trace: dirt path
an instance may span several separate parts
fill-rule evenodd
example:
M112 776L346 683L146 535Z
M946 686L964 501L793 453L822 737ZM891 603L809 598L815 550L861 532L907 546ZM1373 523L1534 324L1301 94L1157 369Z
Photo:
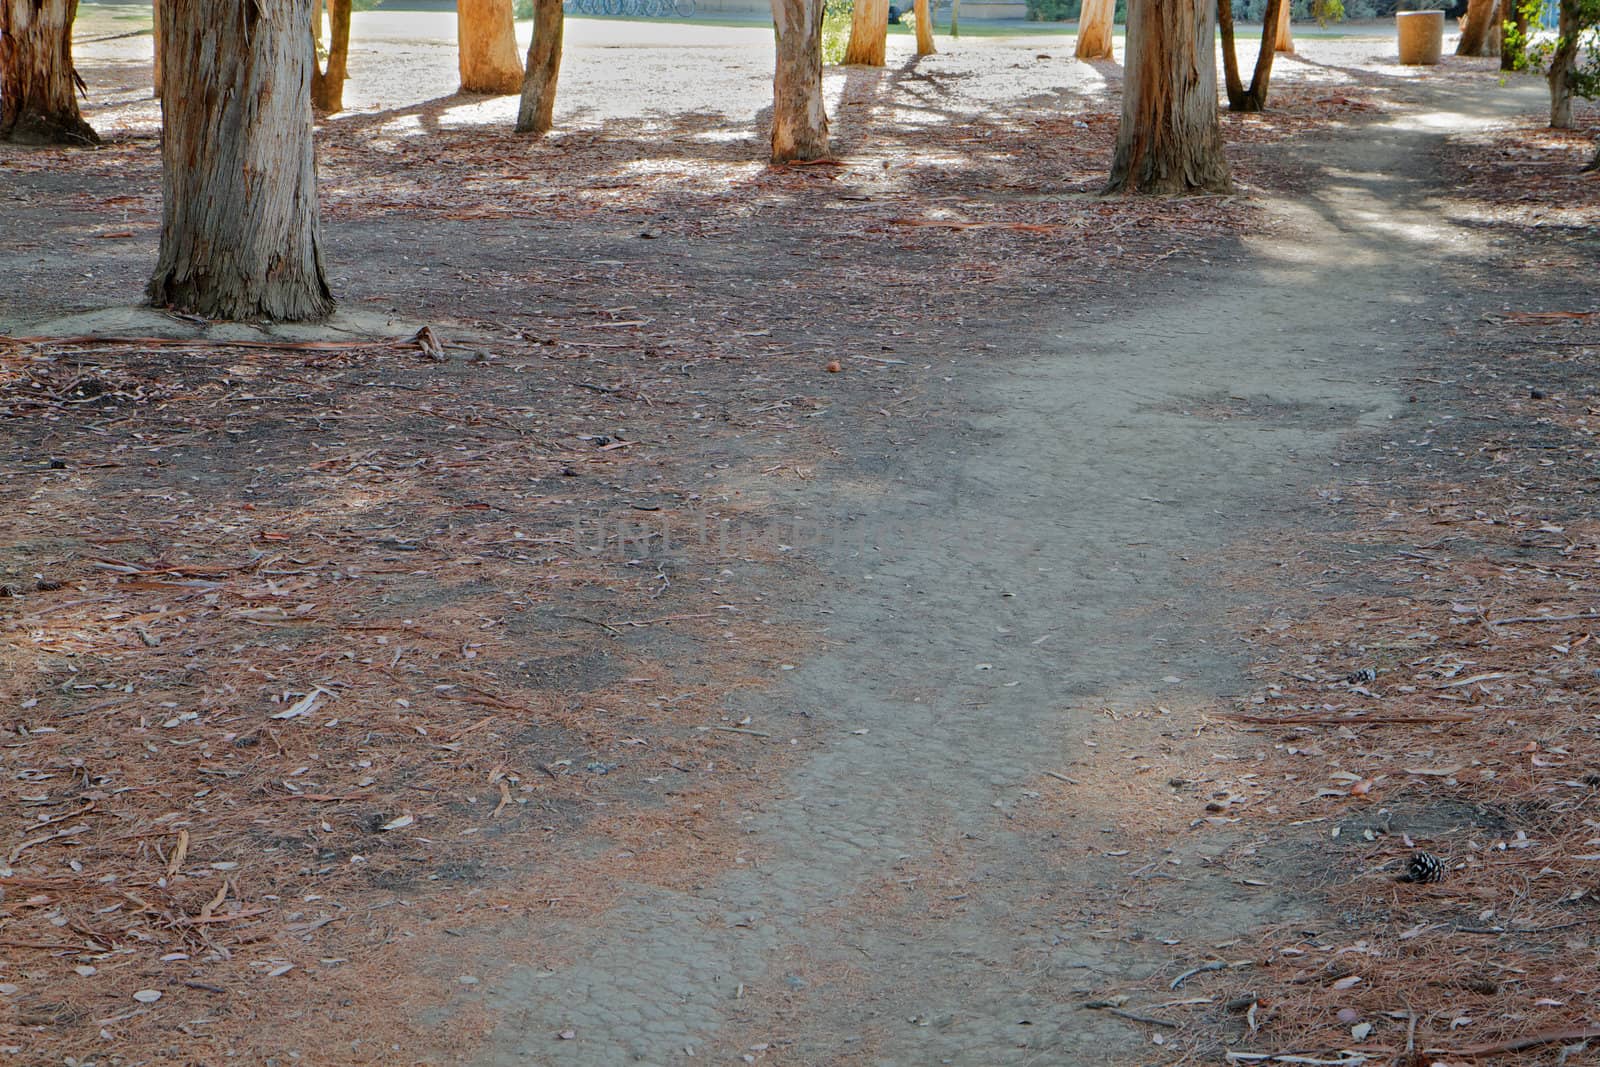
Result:
M1062 40L966 43L928 61L829 74L842 167L772 170L760 163L770 39L731 30L714 60L687 41L611 60L595 45L564 81L568 128L533 147L505 130L508 102L455 97L449 44L402 35L362 58L358 109L321 127L329 260L350 311L432 323L484 350L322 354L17 344L1 397L15 504L0 539L8 606L51 617L55 647L17 627L4 694L61 729L17 733L10 841L26 841L40 812L102 803L108 832L26 852L15 927L37 944L19 980L1 973L0 1049L162 1049L172 1034L208 1029L192 1054L337 1063L1133 1063L1163 1036L1163 1058L1194 1031L1154 1031L1083 1005L1115 990L1157 1012L1171 978L1266 922L1328 919L1313 888L1329 877L1318 826L1201 823L1220 787L1251 792L1254 736L1213 728L1219 698L1247 689L1241 620L1304 618L1314 536L1341 521L1320 493L1369 478L1363 507L1396 465L1379 444L1431 460L1446 404L1406 380L1475 357L1449 345L1452 303L1476 313L1526 295L1498 294L1467 275L1549 289L1550 277L1520 269L1508 231L1460 200L1442 213L1434 149L1507 110L1537 110L1537 85L1492 89L1488 61L1461 61L1428 74L1393 68L1391 43L1362 38L1304 44L1272 111L1226 122L1245 197L1229 201L1103 201L1094 195L1111 149L1114 70L1071 60ZM146 56L112 39L89 76L99 152L4 152L1 190L14 238L0 247L0 332L136 299L152 262L160 207ZM158 581L173 565L295 553L295 599L331 610L255 633L258 600L279 594L243 568L208 603L178 610ZM750 522L753 549L634 557L617 518ZM334 720L236 743L237 718L304 691L306 665L338 654ZM239 917L203 960L179 949L184 917L200 911L231 870ZM242 695L182 723L161 709L193 701L189 678L237 678ZM187 826L190 868L134 854L123 825L161 839ZM1203 977L1172 996L1217 994L1191 1016L1233 1022L1234 973ZM79 714L102 695L68 675L116 679L117 728ZM78 915L98 939L137 948L69 952L52 931ZM101 897L124 887L163 893L166 923ZM91 757L117 799L85 795L68 759ZM679 72L710 70L671 110L650 102ZM137 639L118 620L166 612L170 629ZM1240 243L1265 190L1273 236ZM162 993L158 1010L121 1013L137 989ZM108 424L137 457L104 462ZM134 666L170 682L120 689ZM195 763L145 758L158 741Z
M1430 205L1429 149L1444 135L1529 98L1439 88L1430 105L1329 144L1314 194L1283 206L1289 225L1235 263L1200 264L1161 294L1137 294L1137 305L1068 309L1039 329L995 323L986 334L947 338L953 348L989 342L1015 354L986 367L907 366L945 415L914 437L863 433L850 461L797 488L790 506L815 527L848 535L816 557L835 587L798 615L825 628L832 647L747 707L757 729L811 715L827 745L792 775L782 800L745 813L753 863L692 893L641 891L592 926L516 930L521 959L488 1000L506 1013L482 1064L675 1062L690 1054L773 1056L794 1063L1084 1063L1128 1059L1146 1039L1126 1025L1068 1005L1069 993L1147 974L1153 957L1095 940L1091 930L1110 861L1084 858L1128 815L1083 804L1046 834L1029 815L1094 742L1101 709L1199 702L1239 688L1225 615L1251 598L1218 585L1215 546L1247 542L1259 518L1302 508L1340 440L1390 424L1406 407L1398 380L1415 351L1438 342L1437 281L1476 238L1442 224ZM1292 904L1199 874L1167 895L1172 910L1152 924L1153 940L1222 939Z

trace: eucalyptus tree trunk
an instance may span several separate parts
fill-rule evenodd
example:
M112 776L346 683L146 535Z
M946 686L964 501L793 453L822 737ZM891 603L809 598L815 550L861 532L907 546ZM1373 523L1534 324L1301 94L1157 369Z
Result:
M313 66L311 0L164 0L162 34L168 52L162 89L163 218L158 263L148 289L149 302L213 319L322 320L334 309L320 256L310 85Z
M1078 25L1075 54L1078 59L1113 59L1113 50L1114 17L1116 0L1083 0Z
M885 66L889 0L855 0L852 17L851 29L843 63L851 65Z
M1263 22L1263 37L1249 88L1243 87L1239 71L1231 0L1218 0L1218 18L1221 34L1221 48L1224 64L1224 81L1230 110L1236 112L1260 112L1265 108L1275 54L1277 50L1268 30L1275 23L1276 11L1289 9L1289 0L1268 0Z
M153 89L155 97L159 99L163 73L163 52L161 28L162 22L162 17L161 13L163 0L153 0L152 10L153 18L153 30L152 34L153 50Z
M917 56L936 54L930 1L926 0L914 0L914 12L916 47Z
M1490 54L1488 48L1491 28L1498 0L1469 0L1468 10L1461 24L1461 35L1455 55L1476 57Z
M72 60L72 28L77 10L77 0L0 0L0 140L29 144L97 144L100 138L81 116L75 94L81 83Z
M524 74L517 48L512 0L457 0L460 92L499 95L517 94L523 88Z
M326 67L321 66L313 57L311 97L314 110L330 114L343 110L342 91L346 81L352 0L327 0L329 38ZM320 41L320 26L314 24L313 32L315 40Z
M1272 37L1274 50L1278 52L1294 53L1294 44L1291 23L1292 4L1284 3L1276 20L1274 32L1268 33L1268 27L1275 24L1264 20L1263 29L1264 42L1268 37Z
M522 102L517 108L517 133L548 133L555 124L556 102L556 79L561 76L561 38L566 26L566 15L561 8L561 0L533 0L533 42L528 45L528 71L522 78Z
M1231 184L1220 131L1216 94L1214 30L1215 0L1129 0L1122 118L1107 192L1174 193L1228 190Z
M771 0L776 42L776 57L771 144L771 160L776 163L824 159L829 155L828 126L822 92L822 42L823 0Z
M1231 0L1217 0L1217 13L1221 43L1220 50L1223 58L1225 90L1230 110L1240 112L1248 110L1245 91L1240 74L1235 39L1235 30Z
M1572 105L1573 85L1581 26L1580 9L1583 0L1560 0L1557 43L1551 58L1547 78L1551 93L1551 127L1564 129L1573 127Z

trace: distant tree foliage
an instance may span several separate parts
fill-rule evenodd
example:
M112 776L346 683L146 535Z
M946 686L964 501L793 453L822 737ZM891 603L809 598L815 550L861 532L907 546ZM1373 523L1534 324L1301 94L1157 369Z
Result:
M1345 18L1368 18L1392 15L1397 7L1397 0L1292 0L1291 17L1298 21L1315 21L1321 24L1340 21ZM1082 0L1027 0L1027 18L1034 21L1075 21L1081 16ZM1233 6L1234 17L1241 21L1260 21L1269 0L1236 0ZM1398 0L1407 9L1451 9L1458 0ZM1115 16L1117 24L1126 24L1126 0L1118 0Z

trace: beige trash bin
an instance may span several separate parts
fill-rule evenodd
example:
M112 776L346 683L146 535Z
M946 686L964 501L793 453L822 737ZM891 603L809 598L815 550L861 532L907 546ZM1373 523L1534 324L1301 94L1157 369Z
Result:
M1441 9L1432 11L1400 12L1396 13L1398 32L1398 51L1400 64L1408 65L1436 65L1440 60L1442 49L1445 14Z

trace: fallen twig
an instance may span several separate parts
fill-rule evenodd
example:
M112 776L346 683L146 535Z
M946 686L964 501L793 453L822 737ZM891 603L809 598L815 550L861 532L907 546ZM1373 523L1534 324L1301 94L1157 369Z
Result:
M1178 1023L1121 1008L1108 1001L1098 1001L1087 1001L1083 1007L1094 1010L1102 1010L1119 1017L1142 1023L1177 1029Z
M1212 960L1184 972L1179 975L1170 983L1169 988L1173 990L1177 989L1187 980L1202 973L1217 971L1226 969L1229 965L1223 960Z

